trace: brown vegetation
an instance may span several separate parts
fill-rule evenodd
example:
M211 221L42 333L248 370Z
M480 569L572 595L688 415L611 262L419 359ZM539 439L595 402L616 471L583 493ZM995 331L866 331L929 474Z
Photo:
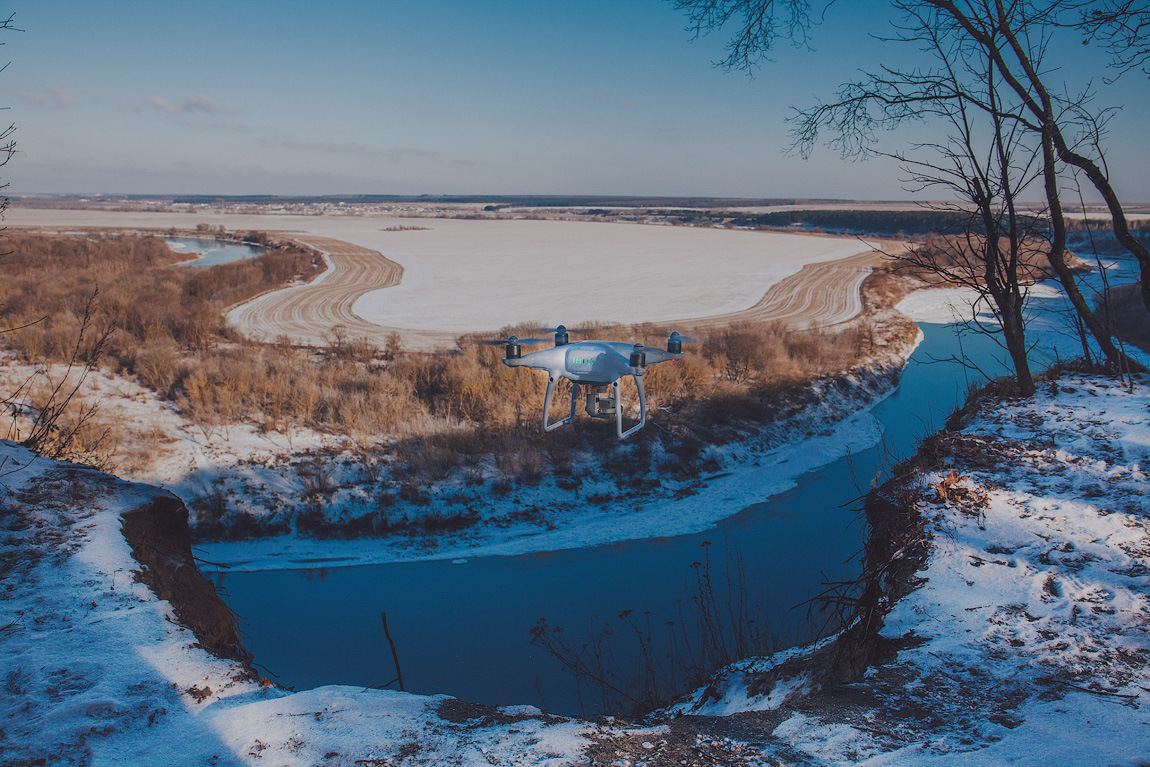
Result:
M926 236L919 247L903 256L895 255L891 261L877 268L889 271L899 276L917 279L928 286L945 286L955 284L945 276L948 269L977 277L984 268L980 260L982 241L978 235L951 235L931 234ZM1054 278L1047 259L1049 244L1045 239L1034 237L1023 243L1020 250L1019 276L1026 284ZM1067 262L1075 272L1084 270L1088 267L1073 254L1067 253ZM999 245L1003 252L1009 252L1009 242L1003 237Z
M457 351L431 354L405 352L396 338L384 350L334 327L324 349L249 342L227 328L222 311L242 299L315 271L315 254L298 248L210 268L179 267L163 241L152 237L77 237L21 235L11 237L0 266L10 278L0 295L0 325L15 329L1 339L27 361L64 361L80 327L83 299L99 286L100 299L93 324L109 336L103 365L130 375L174 402L207 438L241 420L290 435L300 425L343 436L359 447L365 465L391 464L390 478L401 483L400 497L418 501L426 486L493 455L499 472L513 481L536 482L548 471L570 476L574 453L589 445L615 444L612 425L580 418L576 427L545 436L539 432L544 374L510 369L501 364L502 348L461 340ZM781 323L750 322L697 332L703 343L691 348L683 361L650 367L643 383L658 426L641 431L628 456L607 463L622 476L641 476L650 470L655 442L663 442L662 460L685 474L706 470L702 447L739 437L791 413L795 393L813 379L844 370L874 350L874 336L859 324L835 330L792 331ZM664 344L670 328L648 325L572 327L573 336ZM628 378L621 397L637 419L637 398Z
M5 335L5 342L29 361L65 360L79 332L84 307L95 290L100 290L93 339L111 330L107 355L111 363L133 373L163 364L163 351L205 350L228 338L221 310L292 278L316 273L320 267L315 253L298 248L273 251L256 258L204 269L177 266L184 257L171 251L160 238L145 236L79 237L9 234L0 263L5 279L0 291L0 320L6 328L21 328Z

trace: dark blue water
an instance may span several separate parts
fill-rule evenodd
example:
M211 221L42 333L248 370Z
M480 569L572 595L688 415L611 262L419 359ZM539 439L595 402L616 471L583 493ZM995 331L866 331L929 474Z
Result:
M884 427L884 444L803 475L795 488L740 512L703 534L635 541L573 551L475 559L459 564L443 561L336 568L222 574L216 577L244 622L258 663L279 675L281 682L302 689L328 684L383 685L396 676L379 614L386 610L408 691L445 694L493 704L530 703L560 712L577 713L581 707L572 681L551 657L529 643L529 631L540 617L562 626L572 641L584 642L599 618L615 618L622 610L651 611L654 625L677 619L680 600L688 597L687 583L708 542L719 572L728 546L741 552L756 592L761 594L775 632L791 643L809 638L805 610L791 610L824 581L854 575L863 532L855 500L879 470L912 453L918 439L937 428L963 399L974 374L955 362L930 362L965 353L991 374L1003 373L996 344L982 335L959 339L949 326L925 326L926 339L911 359L896 392L873 411ZM633 642L620 642L616 651L621 662L637 649Z
M720 578L726 550L739 551L776 633L790 644L811 638L805 610L791 609L819 590L822 582L854 576L863 535L857 499L879 473L884 480L893 463L912 454L920 438L939 429L972 387L1009 372L1006 354L990 335L958 332L958 326L923 324L924 341L914 353L895 392L872 410L884 430L882 444L803 475L791 490L739 511L706 533L628 542L573 551L475 559L457 565L444 561L337 568L221 574L216 576L244 621L257 662L279 676L281 682L302 689L328 684L379 685L394 679L395 671L379 614L386 610L408 691L445 694L492 704L531 703L557 712L581 713L574 683L549 655L529 643L529 631L540 617L563 627L571 642L582 644L602 619L613 619L623 610L650 611L654 626L678 619L681 600L688 598L691 563L701 560L707 540ZM1062 297L1032 297L1028 332L1033 370L1081 354ZM1132 280L1134 262L1121 261L1111 273L1111 285ZM635 642L618 641L615 658L623 665L635 659Z
M203 254L195 260L183 262L183 266L196 266L203 267L232 262L255 257L262 254L261 249L245 244L230 243L204 239L169 238L165 240L173 250L185 253L198 253Z

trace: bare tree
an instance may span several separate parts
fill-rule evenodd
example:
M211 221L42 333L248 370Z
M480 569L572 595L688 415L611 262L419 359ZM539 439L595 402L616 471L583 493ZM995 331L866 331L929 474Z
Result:
M969 84L969 96L981 99L990 109L972 109L966 99L943 100L930 107L951 126L946 142L917 144L912 150L889 154L909 172L915 189L945 189L957 202L940 204L962 220L957 236L938 237L924 247L896 254L895 258L943 282L972 288L979 295L968 321L983 332L1002 335L1002 342L1012 361L1020 394L1027 396L1036 390L1027 355L1024 313L1027 283L1034 277L1030 254L1040 249L1035 243L1044 243L1037 216L1018 210L1018 194L1040 174L1039 149L1018 123L1002 118L994 64L983 60L984 71ZM996 318L996 327L988 327L978 320L984 305Z
M823 129L830 129L833 143L846 155L881 154L875 147L879 131L940 116L953 128L973 110L992 127L996 145L1009 135L1011 144L1018 145L1024 133L1039 146L1041 176L1050 224L1046 258L1084 325L1110 363L1126 369L1139 367L1116 346L1107 327L1098 319L1077 283L1074 271L1067 262L1066 231L1061 200L1062 155L1085 156L1078 152L1081 145L1100 147L1104 118L1087 110L1090 93L1054 98L1044 86L1027 87L1009 67L1012 62L1000 52L1014 41L1028 69L1038 72L1050 40L1051 26L1030 29L1022 19L1023 33L1010 29L1009 18L977 24L953 16L960 11L951 3L915 3L897 0L891 4L902 15L893 41L911 44L932 54L931 67L908 69L886 68L840 87L836 100L799 112L794 133L796 150L808 155ZM991 190L972 186L980 174L972 152L967 152L968 167L954 176L952 188L979 209L986 208L981 198ZM998 159L1000 189L1009 190L1011 199L1034 179L1033 175L1009 179L1009 163ZM1059 139L1071 125L1080 139L1072 146ZM986 286L1010 302L1014 300L998 286ZM1039 116L1034 115L1035 100L1045 105ZM998 227L988 220L987 236ZM1015 334L1004 325L1008 338ZM1017 371L1018 355L1012 349Z
M13 136L16 128L14 123L9 123L6 127L0 128L0 167L6 165L14 155L16 145ZM20 31L14 27L14 14L12 14L0 22L0 30ZM9 202L8 197L3 197L0 201L0 216L8 206ZM5 182L0 185L0 191L7 189L9 183ZM0 72L7 68L8 64L0 65Z
M1090 34L1083 21L1093 17L1095 38L1105 34L1112 52L1126 51L1126 68L1147 60L1137 56L1145 25L1123 23L1144 18L1146 8L1119 4L1117 0L1052 0L1004 4L1003 0L893 0L895 34L890 40L924 48L935 58L927 68L898 69L886 67L843 86L833 100L799 112L794 133L794 148L806 155L824 131L830 131L833 143L846 155L872 154L881 131L928 118L947 117L959 108L977 110L1012 133L1023 129L1041 149L1042 187L1046 196L1050 226L1047 259L1084 325L1109 361L1118 366L1137 367L1114 343L1079 288L1067 262L1066 235L1061 199L1062 185L1081 173L1107 202L1117 240L1138 259L1141 268L1143 299L1150 308L1150 253L1129 231L1121 204L1108 179L1102 145L1109 111L1092 109L1093 91L1088 87L1077 93L1051 88L1057 70L1042 68L1045 55L1057 34L1071 27ZM723 2L724 15L706 16L698 11L714 4L705 0L678 0L677 7L695 10L691 28L698 33L700 23L713 22L709 30L738 17L734 6L777 9L773 4L760 2ZM745 44L733 46L724 66L749 68L753 51ZM992 89L971 87L992 70L997 81ZM746 26L733 37L737 41L748 40ZM782 23L782 16L772 13L776 27ZM769 48L758 51L761 59Z
M1096 43L1103 46L1112 56L1111 68L1117 73L1113 80L1134 69L1141 69L1145 74L1150 75L1150 3L1133 0L1107 0L1106 2L1092 3L1082 9L1074 26L1083 33L1085 44Z
M727 56L717 64L728 70L737 69L752 73L780 38L801 46L807 44L815 22L815 14L825 4L808 0L671 0L677 9L685 12L689 20L687 29L697 38L724 27L734 19L737 30L726 46Z
M1109 29L1115 29L1123 18L1134 25L1126 38L1114 38L1110 50L1117 55L1126 50L1130 56L1126 69L1145 59L1145 10L1129 5L1121 16L1113 3L1101 3L1102 8L1091 8L1092 4L1067 0L1053 0L1043 3L1005 3L1001 0L957 3L952 0L935 0L923 4L938 9L940 20L963 32L1002 68L1004 80L1016 93L1029 118L1051 150L1046 188L1052 218L1061 211L1060 201L1050 199L1057 191L1058 162L1077 169L1084 174L1108 206L1116 238L1140 263L1143 303L1150 312L1150 252L1130 231L1123 207L1110 179L1102 148L1107 111L1091 111L1089 104L1094 94L1088 89L1076 95L1065 96L1049 87L1041 58L1055 31L1066 23L1067 14L1082 14L1093 18L1093 10L1109 9L1113 20ZM1112 362L1124 356L1111 343L1100 338L1107 331L1100 322L1078 304L1086 305L1064 277L1064 264L1051 262L1082 319Z

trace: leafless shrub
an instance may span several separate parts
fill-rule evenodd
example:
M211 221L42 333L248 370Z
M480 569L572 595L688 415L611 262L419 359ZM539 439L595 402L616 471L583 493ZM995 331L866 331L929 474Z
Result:
M304 489L303 496L306 503L314 507L322 506L336 490L330 465L323 455L314 455L307 460L300 463L296 469Z
M328 334L327 354L334 359L346 362L368 363L378 355L378 349L366 338L353 338L348 335L347 328L341 325L335 325Z
M73 460L106 467L110 460L107 445L110 434L108 429L97 426L95 416L99 409L99 403L92 400L83 401L75 397L91 373L98 367L110 334L107 330L93 338L92 324L97 305L98 291L93 291L87 298L72 336L72 342L62 372L57 372L51 364L41 364L36 376L26 380L0 402L12 414L7 438L20 440L23 445L36 452L51 458Z
M677 615L657 617L647 610L640 615L630 608L617 615L618 624L602 620L585 641L572 640L560 626L553 626L542 617L530 631L531 642L549 652L577 681L581 705L585 694L592 696L591 706L597 713L614 713L640 717L673 701L677 697L706 683L716 670L742 658L767 654L777 649L778 641L770 630L765 602L760 594L754 594L741 554L728 544L720 573L714 572L710 541L703 541L703 557L691 564L692 576L687 580ZM623 662L618 647L621 640L632 644L634 661Z

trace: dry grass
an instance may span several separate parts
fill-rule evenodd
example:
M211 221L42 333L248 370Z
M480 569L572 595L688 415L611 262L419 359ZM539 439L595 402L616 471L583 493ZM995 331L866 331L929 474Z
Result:
M980 255L984 238L977 235L951 235L931 234L913 251L897 257L881 268L903 278L913 278L933 287L953 284L947 277L948 273L963 275L963 280L972 279L981 280L984 264ZM1047 261L1049 243L1040 237L1028 237L1020 246L1019 274L1021 281L1029 283L1053 278L1053 272ZM1084 270L1085 266L1073 253L1067 253L1067 260L1072 268ZM1009 241L1003 238L998 245L1003 254L1010 253Z
M140 367L164 366L164 355L179 350L206 350L217 344L227 334L222 309L296 277L317 274L319 260L315 253L297 248L276 249L261 257L204 269L177 266L182 257L172 252L160 238L147 236L81 237L18 234L8 236L0 264L5 280L0 288L0 320L5 328L25 327L5 335L5 342L29 361L65 360L76 339L87 300L97 288L100 296L91 339L112 331L106 358L129 372L137 373L137 356L141 354Z
M300 349L287 344L254 344L231 334L222 317L228 305L315 271L317 260L311 251L285 248L255 259L207 268L180 267L161 239L138 236L84 238L40 235L10 236L0 267L9 278L0 291L0 322L5 327L28 325L1 338L28 361L63 360L79 332L81 299L98 286L102 295L95 324L111 333L104 363L118 372L127 372L174 403L209 437L242 420L268 430L287 431L301 425L351 438L369 457L384 442L397 446L397 477L417 489L492 454L501 473L529 483L543 475L546 466L569 467L572 453L613 437L614 425L580 418L579 427L544 436L539 431L544 373L510 369L501 364L502 348L462 340L458 352L429 354L405 353L398 338L381 350L335 327L325 349ZM652 366L644 379L649 405L662 429L645 429L637 440L649 456L651 440L667 441L667 453L685 470L700 470L700 444L730 440L780 415L779 401L794 387L849 367L870 349L867 334L859 329L794 331L779 323L746 323L696 334L703 341L680 362ZM664 345L670 327L593 325L572 328L572 336ZM638 418L636 392L626 379L622 399ZM566 405L560 391L556 414Z

